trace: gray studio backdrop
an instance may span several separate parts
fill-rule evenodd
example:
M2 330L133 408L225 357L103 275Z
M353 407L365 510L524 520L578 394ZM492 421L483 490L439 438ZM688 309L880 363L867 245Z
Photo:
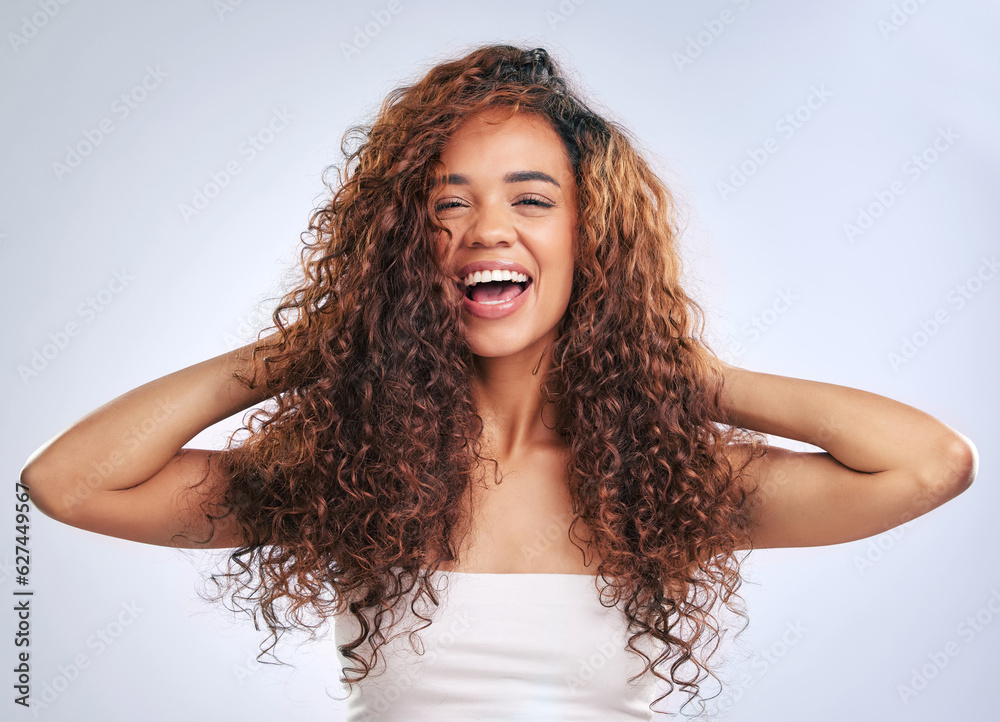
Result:
M387 91L476 42L509 41L545 46L568 67L598 107L631 129L675 193L683 218L687 285L707 310L710 333L726 360L751 369L859 387L920 407L973 438L982 454L979 478L966 494L928 515L870 539L829 547L754 552L745 565L751 626L727 652L726 691L711 703L712 720L993 720L1000 625L996 468L1000 286L998 131L1000 9L985 2L858 0L840 3L729 1L644 3L601 0L483 3L398 0L347 3L204 0L179 3L16 0L0 9L3 149L0 213L7 407L0 445L9 490L30 451L86 413L132 387L248 342L269 320L269 304L295 266L301 231L322 193L321 170L339 159L340 136L349 125L370 117ZM1 507L7 535L1 551L4 720L343 719L332 643L283 648L294 670L254 662L263 632L196 597L208 555L137 544L70 528L31 510L29 574L18 569L14 494ZM30 595L30 710L15 705L19 601ZM191 440L190 447L220 447L240 422L235 416Z

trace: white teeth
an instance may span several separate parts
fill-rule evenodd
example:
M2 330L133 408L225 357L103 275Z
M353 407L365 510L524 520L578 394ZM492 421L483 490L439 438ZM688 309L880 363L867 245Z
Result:
M463 284L468 287L479 283L493 281L510 280L519 283L527 282L529 277L525 274L503 270L489 270L485 271L478 271L468 275L463 280Z

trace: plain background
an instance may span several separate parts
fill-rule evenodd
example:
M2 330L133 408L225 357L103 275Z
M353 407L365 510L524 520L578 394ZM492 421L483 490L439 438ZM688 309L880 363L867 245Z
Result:
M982 455L978 480L962 497L890 533L831 547L754 552L744 567L751 624L721 672L732 686L714 702L717 720L993 720L1000 622L995 441L998 397L1000 118L1000 9L983 2L609 2L262 2L16 2L0 9L3 162L0 166L0 224L7 389L1 462L10 481L34 449L91 410L138 385L248 342L268 323L269 305L294 267L309 211L323 199L322 169L340 161L340 137L349 125L370 118L387 91L479 42L503 41L548 47L600 110L629 128L675 193L683 218L688 288L707 310L709 333L726 359L745 368L863 388L923 409L972 438ZM207 558L80 531L31 513L31 604L32 696L52 701L38 716L50 720L343 719L343 706L323 693L339 674L330 644L299 651L294 672L252 662L264 634L195 596ZM0 555L4 598L13 600L14 496L1 512L9 533ZM194 438L190 447L221 447L239 415ZM14 613L2 614L3 669L15 665ZM4 719L34 716L13 704L12 682L4 685ZM199 192L215 197L194 214Z

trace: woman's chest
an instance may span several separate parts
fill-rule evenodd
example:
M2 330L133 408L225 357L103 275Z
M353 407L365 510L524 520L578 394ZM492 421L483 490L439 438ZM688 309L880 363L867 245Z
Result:
M565 456L556 452L537 452L529 456L503 461L500 466L502 483L493 483L492 465L488 465L484 480L476 481L471 486L463 512L468 520L468 532L459 545L459 559L450 565L442 565L442 570L487 573L527 573L596 574L593 552L588 551L585 563L583 550L591 533L582 520L577 521L570 536L570 527L574 517Z

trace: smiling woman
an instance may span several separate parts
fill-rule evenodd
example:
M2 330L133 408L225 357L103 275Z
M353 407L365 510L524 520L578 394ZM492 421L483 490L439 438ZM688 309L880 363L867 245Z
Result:
M470 316L465 332L476 357L540 358L543 348L554 340L570 299L575 258L577 207L575 173L563 142L544 117L500 107L486 110L464 122L450 138L440 157L440 173L431 202L444 230L439 233L438 250L445 268L455 268L461 283L467 287L463 306ZM524 286L502 276L505 269L525 276ZM481 318L490 323L472 321Z
M722 632L721 606L741 615L739 550L841 543L881 532L938 506L967 488L976 474L976 449L964 436L921 411L862 390L735 369L722 362L700 337L704 315L682 286L672 198L620 126L598 116L565 82L546 51L495 44L433 67L419 82L392 91L372 125L354 129L343 175L310 221L301 280L272 315L276 333L237 350L171 374L114 399L38 449L20 475L39 509L71 525L146 543L232 550L228 569L212 578L278 638L289 629L325 629L330 618L348 690L348 719L649 719L653 707L678 689L697 699ZM245 441L217 451L182 448L199 430L272 397L275 407L253 412ZM166 397L177 407L136 450L116 450L114 439L148 419ZM824 451L800 454L767 444L764 433L810 443ZM114 453L122 461L83 488L78 475Z

